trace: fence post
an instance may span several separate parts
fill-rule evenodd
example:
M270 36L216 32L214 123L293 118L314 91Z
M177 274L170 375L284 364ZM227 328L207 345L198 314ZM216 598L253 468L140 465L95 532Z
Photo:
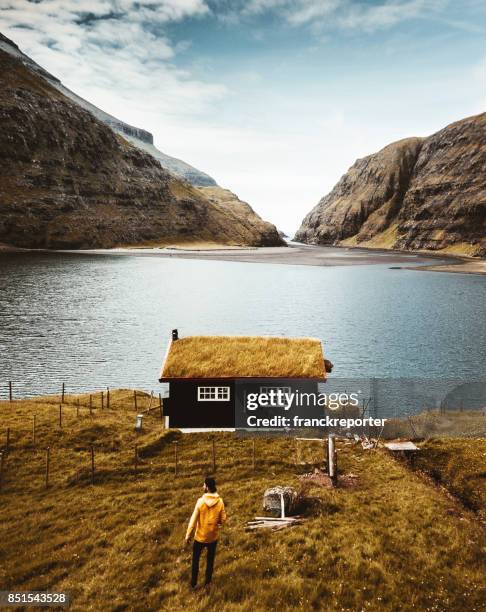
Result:
M63 381L62 385L61 402L62 403L64 403L65 393L65 384Z
M90 393L89 398L89 405L90 415L92 415L92 396Z
M216 470L216 460L215 443L215 439L213 435L212 442L212 473L214 474Z
M104 394L102 390L101 392L101 410L105 409L104 408Z
M106 405L107 410L111 409L110 408L110 391L108 387L107 386Z
M46 460L45 479L45 488L47 489L49 486L49 479L50 459L50 448L49 446L46 450Z
M178 444L176 440L174 443L174 456L175 466L175 470L174 472L176 477L178 474Z
M137 405L137 394L135 389L134 392L134 407L136 412L138 410Z
M91 479L93 486L95 482L95 458L94 447L92 444L91 449Z
M78 397L77 401L76 412L76 416L79 417L80 401Z
M337 463L336 458L335 439L334 435L330 434L328 438L328 446L327 444L328 452L328 474L332 482L333 486L337 486Z
M13 394L12 381L9 381L9 402L11 403L13 400Z

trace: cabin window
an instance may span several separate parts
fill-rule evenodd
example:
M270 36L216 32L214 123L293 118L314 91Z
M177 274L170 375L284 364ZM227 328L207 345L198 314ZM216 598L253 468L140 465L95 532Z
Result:
M198 401L230 401L230 387L220 387L214 386L208 387L198 387Z
M264 386L260 388L260 393L269 395L270 391L277 393L281 391L280 397L282 398L281 401L278 401L278 396L275 397L275 402L273 405L278 407L285 408L289 407L288 403L282 395L289 395L291 392L291 387L285 386L280 387L274 386Z

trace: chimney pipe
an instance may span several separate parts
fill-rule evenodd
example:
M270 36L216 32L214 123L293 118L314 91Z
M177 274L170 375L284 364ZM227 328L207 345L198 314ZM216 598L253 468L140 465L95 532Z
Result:
M177 329L173 329L172 332L172 340L174 341L178 340L178 331Z

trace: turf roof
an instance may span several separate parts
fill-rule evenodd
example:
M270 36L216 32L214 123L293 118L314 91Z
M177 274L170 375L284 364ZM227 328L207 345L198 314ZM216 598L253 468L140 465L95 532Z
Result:
M314 338L298 338L235 336L191 336L172 341L161 371L161 379L180 378L294 378L325 379L326 373L321 342Z

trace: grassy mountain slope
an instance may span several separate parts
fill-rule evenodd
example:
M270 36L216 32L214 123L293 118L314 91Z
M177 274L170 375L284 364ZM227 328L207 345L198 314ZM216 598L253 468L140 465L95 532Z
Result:
M296 240L316 244L333 244L409 250L426 250L474 256L486 256L486 187L484 179L486 171L486 112L454 123L427 138L409 138L391 144L375 154L357 160L329 194L325 196L305 218L296 235Z
M109 247L126 244L164 243L187 239L216 242L221 244L278 245L281 241L275 226L265 222L247 205L236 200L230 206L223 204L216 206L201 191L164 170L156 159L134 147L91 114L66 97L35 72L31 71L18 59L0 50L0 229L0 242L21 247L46 248L82 248Z

